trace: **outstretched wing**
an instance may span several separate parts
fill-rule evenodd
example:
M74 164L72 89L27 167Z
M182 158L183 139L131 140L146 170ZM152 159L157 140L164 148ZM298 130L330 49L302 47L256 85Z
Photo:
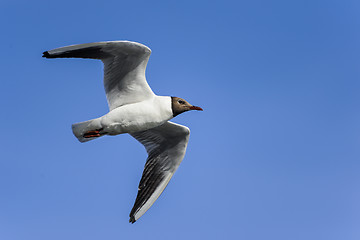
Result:
M148 156L139 185L136 200L130 214L130 222L133 223L137 220L148 210L161 194L165 188L184 157L186 150L190 132L189 128L181 125L170 122L167 122L162 125L155 128L140 132L132 133L132 136L145 146Z
M151 53L150 49L144 45L135 42L123 41L111 41L109 42L100 42L75 45L54 49L43 53L43 57L50 58L81 58L100 59L104 64L104 85L109 107L112 110L120 106L127 104L139 102L155 96L148 84L145 77L145 71L147 63Z

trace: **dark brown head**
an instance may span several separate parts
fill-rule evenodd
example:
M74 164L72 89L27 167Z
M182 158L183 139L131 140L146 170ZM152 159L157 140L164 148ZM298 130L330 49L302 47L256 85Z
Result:
M171 97L172 101L172 109L173 115L174 117L184 112L191 110L198 110L202 111L204 110L200 107L194 106L189 103L185 100L181 98L175 97Z

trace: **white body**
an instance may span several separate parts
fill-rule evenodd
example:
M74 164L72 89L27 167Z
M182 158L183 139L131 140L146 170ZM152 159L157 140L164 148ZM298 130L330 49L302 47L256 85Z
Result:
M102 117L78 123L73 124L72 127L73 132L80 142L86 142L94 139L97 137L91 137L85 138L84 134L89 131L101 129L101 134L112 135L116 135L124 133L131 133L148 130L161 125L173 118L173 114L171 106L171 97L165 96L154 96L144 101L120 106L112 110Z
M158 126L163 124L167 121L171 119L173 115L171 108L171 97L163 96L155 96L152 98L138 103L128 104L114 109L107 114L100 118L101 129L103 127L103 131L109 135L115 135L125 133L129 133L147 130Z

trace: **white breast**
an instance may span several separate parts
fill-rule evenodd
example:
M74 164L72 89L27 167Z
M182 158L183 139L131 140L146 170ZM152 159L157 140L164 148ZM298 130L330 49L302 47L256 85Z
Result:
M171 104L171 97L155 96L155 97L145 101L137 103L125 105L117 108L111 111L107 114L103 116L101 120L101 124L104 129L104 131L111 135L115 135L123 133L128 133L142 131L150 129L161 125L172 118L173 116Z

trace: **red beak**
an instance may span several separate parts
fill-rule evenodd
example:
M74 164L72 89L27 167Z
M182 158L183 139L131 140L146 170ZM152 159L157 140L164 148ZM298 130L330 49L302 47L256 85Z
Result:
M204 110L200 107L196 106L192 106L188 109L193 110L197 110L202 111Z

